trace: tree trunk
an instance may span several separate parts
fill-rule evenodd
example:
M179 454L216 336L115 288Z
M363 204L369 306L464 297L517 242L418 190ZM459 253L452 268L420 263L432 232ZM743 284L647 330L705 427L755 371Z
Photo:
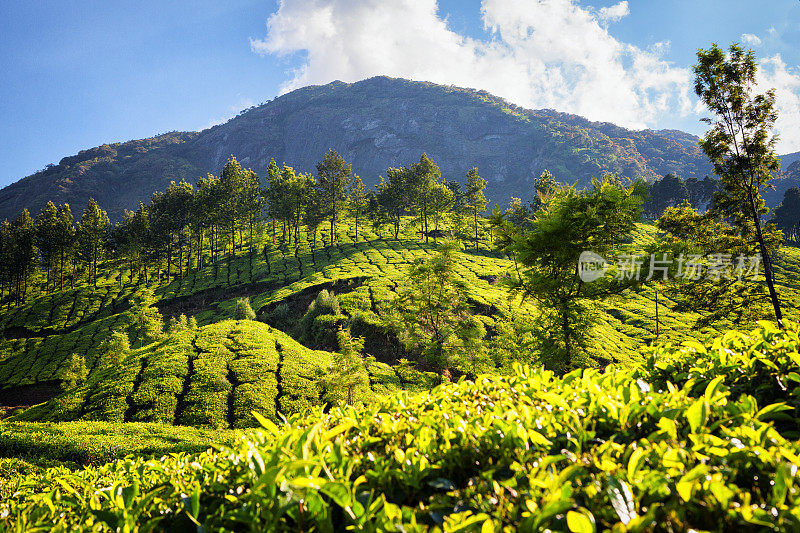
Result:
M478 232L477 215L477 211L475 211L474 215L474 219L475 239L475 249L477 252L478 248Z
M569 324L568 315L566 307L562 307L562 326L565 344L566 355L566 359L565 370L568 369L571 364L572 356L572 352L570 332Z
M773 275L771 260L767 250L762 231L760 218L758 214L752 189L748 186L748 194L752 213L757 235L759 246L764 264L765 276L768 287L771 300L779 327L783 328L782 314L778 297L774 286Z
M167 283L169 283L171 278L171 269L172 247L172 236L170 235L167 247Z
M60 279L60 290L64 291L63 290L64 267L64 251L62 248L60 255L60 273L59 271Z

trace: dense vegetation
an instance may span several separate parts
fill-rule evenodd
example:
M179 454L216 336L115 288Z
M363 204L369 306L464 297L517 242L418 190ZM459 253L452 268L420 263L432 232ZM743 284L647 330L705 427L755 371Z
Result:
M418 530L437 526L446 531L549 530L591 531L602 530L793 530L800 526L798 494L797 393L800 389L800 341L796 324L782 332L768 325L748 333L729 332L710 343L649 349L641 366L575 370L560 377L542 369L519 368L508 377L489 376L440 386L424 393L395 395L370 405L293 418L280 427L264 419L262 431L249 433L225 450L167 456L159 460L134 457L74 472L60 467L7 478L0 485L0 518L7 527L31 530L110 528L236 530Z
M582 188L562 183L547 170L532 182L531 194L485 216L487 183L473 166L461 181L446 178L427 153L400 168L388 167L374 188L367 186L340 154L330 149L311 174L269 161L261 177L231 156L216 176L171 184L114 223L100 204L90 199L75 224L69 204L48 202L34 218L26 211L0 227L0 422L0 529L29 530L477 530L800 530L796 482L800 432L800 250L782 245L797 239L796 188L770 216L762 198L779 169L770 130L775 94L754 95L755 56L734 44L727 52L715 46L698 52L696 91L716 116L700 144L719 180L667 176L653 184L608 173ZM455 97L478 97L500 112L528 121L532 115L482 93L451 89Z

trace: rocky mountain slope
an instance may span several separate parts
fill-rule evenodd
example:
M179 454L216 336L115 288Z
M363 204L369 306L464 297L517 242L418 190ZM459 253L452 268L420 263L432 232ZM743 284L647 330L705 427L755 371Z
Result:
M448 179L463 179L469 168L477 166L481 175L490 182L489 198L504 203L510 196L529 197L530 179L548 168L559 180L583 183L607 170L632 178L653 180L669 172L702 179L711 170L692 135L672 130L630 130L607 123L592 122L578 116L553 111L523 109L486 92L380 76L352 84L340 82L302 88L245 111L224 124L199 132L171 132L148 139L104 145L80 152L0 190L0 219L14 217L23 207L37 213L48 200L71 203L75 213L93 196L115 218L175 180L195 181L207 173L217 173L231 154L262 175L271 157L294 166L296 170L311 172L329 147L340 151L367 184L374 184L388 167L414 163L423 151L432 156Z

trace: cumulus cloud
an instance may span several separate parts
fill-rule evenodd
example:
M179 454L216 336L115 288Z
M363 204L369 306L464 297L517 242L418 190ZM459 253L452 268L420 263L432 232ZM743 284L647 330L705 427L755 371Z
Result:
M482 0L481 17L490 39L475 39L453 32L438 12L437 0L359 0L281 0L278 11L268 18L266 38L251 41L253 51L281 56L304 53L301 67L290 72L291 79L281 88L285 91L310 84L326 83L336 79L351 82L375 75L387 75L483 89L523 106L534 108L552 108L634 128L653 127L664 113L686 114L692 110L690 71L686 68L677 68L663 58L669 43L659 43L646 50L618 40L609 33L605 23L621 19L630 12L626 1L598 10L577 5L574 0L536 0L529 2L509 2L505 0Z
M762 43L761 39L757 35L746 33L741 34L741 39L743 43L752 46L760 46Z
M607 24L630 14L627 0L601 9L579 6L575 0L481 1L481 17L489 38L477 40L453 31L439 14L437 0L281 0L277 11L268 18L266 38L251 41L251 48L258 53L302 58L300 67L289 72L290 79L281 87L283 92L311 84L323 84L337 79L351 83L378 74L483 89L528 108L551 108L629 127L673 127L679 118L707 114L692 92L693 77L688 67L678 67L665 59L670 43L658 43L645 49L620 41L609 32ZM777 55L760 61L759 92L774 87L780 116L775 129L781 134L778 148L781 153L800 150L800 74ZM744 33L742 40L752 45L760 38Z
M757 91L762 93L772 88L775 89L776 106L778 110L778 119L775 125L775 129L779 136L777 147L778 153L788 153L800 150L800 70L789 68L780 55L779 53L772 57L761 59L759 67Z
M627 0L624 0L610 7L603 7L598 12L600 20L615 22L630 14L629 8Z

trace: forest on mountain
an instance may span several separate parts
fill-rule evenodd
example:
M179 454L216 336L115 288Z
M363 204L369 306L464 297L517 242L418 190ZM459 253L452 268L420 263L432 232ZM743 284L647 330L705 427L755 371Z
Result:
M712 171L697 147L697 137L676 130L635 131L550 110L526 110L483 91L384 77L378 77L351 84L339 82L303 88L246 110L225 123L200 132L172 132L142 140L106 144L80 152L0 190L0 219L13 219L25 208L35 214L49 201L83 207L91 197L104 207L113 221L119 220L125 209L134 210L156 190L164 190L171 181L196 184L198 178L220 170L230 155L263 177L271 159L293 165L297 173L313 172L316 163L331 147L343 156L369 187L375 185L386 168L401 166L425 153L434 158L447 180L462 180L471 166L477 166L488 183L488 195L499 204L527 195L532 181L547 168L559 181L588 185L590 178L610 171L623 177L652 181L671 172L685 179L702 179Z

